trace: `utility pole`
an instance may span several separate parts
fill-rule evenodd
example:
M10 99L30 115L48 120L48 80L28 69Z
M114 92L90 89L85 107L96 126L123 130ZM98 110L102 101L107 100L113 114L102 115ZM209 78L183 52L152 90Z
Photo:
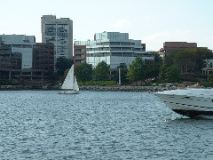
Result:
M121 70L119 65L119 84L121 87Z

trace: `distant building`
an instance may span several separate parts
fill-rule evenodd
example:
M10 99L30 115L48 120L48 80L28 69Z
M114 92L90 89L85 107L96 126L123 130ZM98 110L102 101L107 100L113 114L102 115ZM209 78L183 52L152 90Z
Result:
M209 78L210 77L208 76L213 75L213 59L206 59L205 62L206 66L202 69L202 74L206 76L208 80Z
M49 73L53 72L54 70L54 45L52 44L37 44L35 43L35 39L33 36L15 35L0 35L0 79L21 79L25 80L44 79L48 79L49 77Z
M12 50L12 53L21 53L22 59L22 64L21 69L24 70L31 70L32 68L32 57L33 45L36 43L35 36L17 35L0 35L0 38L3 44L8 45L10 45Z
M56 19L56 16L50 15L45 15L41 17L42 33L42 42L45 43L53 43L54 45L54 61L56 64L57 59L61 57L68 58L66 59L71 59L73 55L73 21L68 18L64 18Z
M36 40L35 36L20 35L16 35L15 34L11 35L0 35L0 36L2 43L12 45L10 44L15 45L20 45L27 46L35 44Z
M109 65L111 69L114 69L122 63L124 63L128 66L135 58L136 57L143 57L144 54L146 50L146 45L143 43L141 43L141 40L135 40L129 39L129 34L127 33L113 32L104 32L102 33L96 33L93 41L87 41L86 48L87 48L86 59L87 63L91 64L95 67L96 65L102 61L104 61Z
M180 42L166 42L163 44L163 48L160 50L160 54L163 58L165 55L171 54L172 52L184 49L191 48L197 48L197 43Z
M33 79L49 79L49 75L54 72L54 45L50 43L51 44L37 43L33 46L33 74L32 72Z
M16 78L17 73L19 74L21 71L21 61L22 57L21 53L12 53L12 49L11 45L7 45L0 43L0 79L7 79Z
M83 63L86 63L86 43L81 42L77 41L74 43L74 63L76 66Z

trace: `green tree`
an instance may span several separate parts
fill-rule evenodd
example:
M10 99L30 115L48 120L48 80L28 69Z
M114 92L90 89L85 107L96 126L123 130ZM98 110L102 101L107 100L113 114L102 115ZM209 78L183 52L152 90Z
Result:
M164 82L170 82L168 83L175 82L179 82L180 80L180 73L177 66L175 65L167 65L169 66L163 65L161 68L160 76L160 80Z
M204 65L204 60L209 58L213 58L213 54L212 51L206 48L189 48L187 49L182 49L175 51L171 53L165 57L165 64L168 65L177 65L178 69L180 70L181 74L186 73L199 73L203 67Z
M109 80L110 74L110 69L109 65L105 64L107 63L103 61L99 63L96 67L94 71L95 75L95 80L100 80L104 81L105 80Z
M160 70L161 67L163 63L162 59L158 53L153 52L154 60L155 61L148 61L148 62L147 64L145 60L144 70L145 74L144 72L145 79L157 79L159 78Z
M66 58L62 57L61 57L57 59L56 66L56 70L59 76L60 75L64 75L65 71L70 68L71 68L72 64L72 61Z
M189 48L185 49L181 49L173 52L167 55L165 58L164 64L165 64L164 68L166 67L170 68L172 66L176 66L179 73L181 79L193 80L199 77L199 78L203 78L199 75L201 75L201 71L204 66L205 60L206 59L213 58L213 54L212 51L206 48ZM162 75L162 71L161 74ZM162 76L160 77L162 78Z
M160 71L160 79L163 83L164 82L166 81L166 75L167 69L168 65L167 67L165 64L161 66Z
M76 75L78 80L81 81L90 81L92 80L93 72L92 65L85 63L78 65L75 69L75 75Z
M171 82L169 83L174 82L179 82L180 80L180 72L178 70L177 66L173 65L171 66L169 66L166 70L165 77L165 81L167 82Z
M143 69L144 65L143 62L141 58L137 57L137 59L136 57L134 61L133 59L133 61L129 66L129 68L127 74L128 79L133 82L135 81L144 80L144 67Z
M197 69L196 67L197 70L201 70L204 66L206 58L207 59L212 59L213 57L213 52L207 48L197 48L196 53L196 65Z

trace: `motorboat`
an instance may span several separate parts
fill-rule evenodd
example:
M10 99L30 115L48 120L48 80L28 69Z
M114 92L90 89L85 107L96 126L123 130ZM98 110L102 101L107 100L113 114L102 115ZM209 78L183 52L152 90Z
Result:
M204 118L213 118L213 89L206 89L192 88L188 88L186 89L181 89L166 91L157 92L156 95L157 96L163 101L164 101L167 106L175 112L179 114L187 116L193 118L199 117Z

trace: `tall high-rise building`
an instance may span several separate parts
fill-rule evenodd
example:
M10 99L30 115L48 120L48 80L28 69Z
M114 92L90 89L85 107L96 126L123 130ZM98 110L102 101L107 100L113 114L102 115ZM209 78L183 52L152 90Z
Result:
M42 42L45 43L50 43L54 44L54 61L56 64L57 59L61 57L67 58L68 59L72 59L73 53L73 21L68 18L63 18L57 19L56 16L52 15L45 15L41 17L42 33Z

